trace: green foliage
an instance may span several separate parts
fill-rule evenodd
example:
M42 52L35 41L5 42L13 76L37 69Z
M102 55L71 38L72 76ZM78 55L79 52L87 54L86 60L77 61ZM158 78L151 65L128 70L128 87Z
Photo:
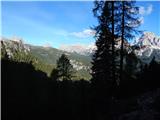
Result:
M34 56L40 61L44 64L45 63L49 65L53 66L51 70L50 68L51 68L50 66L48 73L49 77L51 73L54 68L55 68L56 64L56 63L59 58L63 53L67 55L67 57L71 60L75 60L77 62L83 63L84 66L88 66L91 67L91 62L90 64L91 58L90 56L86 56L75 53L70 53L63 51L53 48L49 48L48 46L48 48L37 46L30 46L30 53ZM79 78L86 79L84 80L89 80L91 79L91 75L89 74L89 70L83 69L79 70L75 70L76 72L74 77L72 78L75 80L79 80Z
M31 54L30 53L26 53L22 51L21 52L19 51L15 51L17 52L13 53L13 55L10 59L17 62L22 62L26 63L31 64L35 67L36 70L39 70L44 72L47 73L48 76L50 76L51 72L54 67L54 65L45 63L40 60ZM4 60L4 57L3 58Z
M73 76L73 67L70 62L66 55L64 54L60 55L62 56L57 60L57 65L56 70L53 70L51 75L53 75L51 76L59 80L71 80L71 79Z
M89 71L85 71L82 69L78 71L75 72L77 73L74 73L73 80L81 80L79 79L90 80L91 79L91 75L89 73L88 75Z
M15 52L14 54L13 52L13 57L11 58L13 61L20 62L31 63L37 60L33 57L33 56L28 53L22 52Z
M2 40L1 42L1 59L8 59L8 56L6 51L5 46Z
M37 60L37 61L32 63L37 71L38 70L45 72L45 74L46 72L49 77L51 75L51 71L55 68L55 66L51 64L47 64L39 60Z
M36 70L39 70L44 72L47 73L48 76L51 76L51 73L54 68L55 70L56 64L56 62L58 58L65 51L61 51L57 49L51 48L47 48L34 46L30 46L30 52L18 51L16 51L12 52L14 50L11 50L12 54L11 54L9 58L4 44L3 45L3 41L1 41L1 59L10 59L14 61L21 62L30 63L34 66ZM74 53L65 53L68 54L69 59L71 59L76 60L76 61L84 64L84 66L91 66L90 61L91 58L88 56L78 55L80 54ZM73 78L75 80L79 80L79 78L86 79L86 80L90 80L91 77L88 71L84 69L82 70L77 70L79 71L74 70L76 71L75 75L76 74Z
M75 53L70 53L63 51L53 48L47 48L39 46L30 46L31 51L30 49L31 54L35 56L44 62L48 63L49 64L56 64L57 61L62 54L66 54L67 55L69 59L71 59L82 62L83 64L87 66L91 66L90 61L91 61L91 57L90 56L86 56Z

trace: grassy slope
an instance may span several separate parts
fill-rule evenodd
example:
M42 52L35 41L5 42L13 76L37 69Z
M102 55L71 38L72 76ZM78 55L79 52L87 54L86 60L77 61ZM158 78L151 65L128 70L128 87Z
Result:
M31 51L31 55L32 54L42 61L42 62L53 65L55 66L56 64L57 59L61 56L62 53L64 53L68 55L69 59L75 60L82 63L86 66L91 66L90 60L91 62L91 57L82 55L75 53L70 53L63 51L53 48L49 48L37 46L30 46ZM77 76L76 79L84 78L85 79L90 79L91 77L88 70L79 70L75 75Z

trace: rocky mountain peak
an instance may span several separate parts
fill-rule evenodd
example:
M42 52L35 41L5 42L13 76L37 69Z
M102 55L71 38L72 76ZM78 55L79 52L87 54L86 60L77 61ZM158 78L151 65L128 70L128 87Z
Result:
M149 46L156 47L160 48L160 37L156 36L154 33L150 32L144 32L143 34L139 39L137 45L141 47L145 46Z
M139 47L138 48L138 49L135 50L136 55L142 60L142 62L146 63L150 63L154 56L156 61L160 61L160 37L155 35L154 33L150 32L144 32L142 35L134 45Z
M9 57L9 58L13 57L13 54L17 52L23 52L27 54L30 50L29 46L25 45L22 39L15 37L14 37L10 39L2 37L1 38L0 40L1 44L1 49L5 49ZM3 43L3 47L2 45Z

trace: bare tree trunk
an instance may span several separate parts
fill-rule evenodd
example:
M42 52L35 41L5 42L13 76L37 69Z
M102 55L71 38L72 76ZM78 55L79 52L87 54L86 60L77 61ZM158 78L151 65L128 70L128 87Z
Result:
M112 86L114 86L116 82L115 75L115 50L114 46L115 48L114 34L114 1L112 1L112 19L111 17L112 21L112 75L113 83L114 85Z
M118 82L122 82L123 78L123 59L124 55L123 51L124 47L124 10L125 10L124 6L125 8L124 1L122 1L122 25L121 29L122 33L121 38L121 44L120 57L120 81Z

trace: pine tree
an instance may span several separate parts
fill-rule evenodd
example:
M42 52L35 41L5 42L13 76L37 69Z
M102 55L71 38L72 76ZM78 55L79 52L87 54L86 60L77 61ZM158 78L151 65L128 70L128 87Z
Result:
M56 73L59 75L55 76L60 80L71 80L71 79L73 75L73 67L70 62L66 55L64 54L60 55L62 56L57 60L57 68L55 69L57 69Z
M51 79L55 81L56 80L58 80L58 70L55 68L54 68L51 73Z
M135 6L135 2L133 1L121 1L123 2L119 3L120 7L119 8L121 9L119 13L121 17L121 20L119 25L117 25L117 30L119 31L118 33L119 35L117 36L121 37L121 42L120 59L120 79L119 77L120 83L123 79L123 68L124 64L123 66L124 52L124 42L125 40L130 41L133 37L134 39L135 34L139 33L140 31L137 30L137 29L141 22L139 18L138 17L139 8Z

